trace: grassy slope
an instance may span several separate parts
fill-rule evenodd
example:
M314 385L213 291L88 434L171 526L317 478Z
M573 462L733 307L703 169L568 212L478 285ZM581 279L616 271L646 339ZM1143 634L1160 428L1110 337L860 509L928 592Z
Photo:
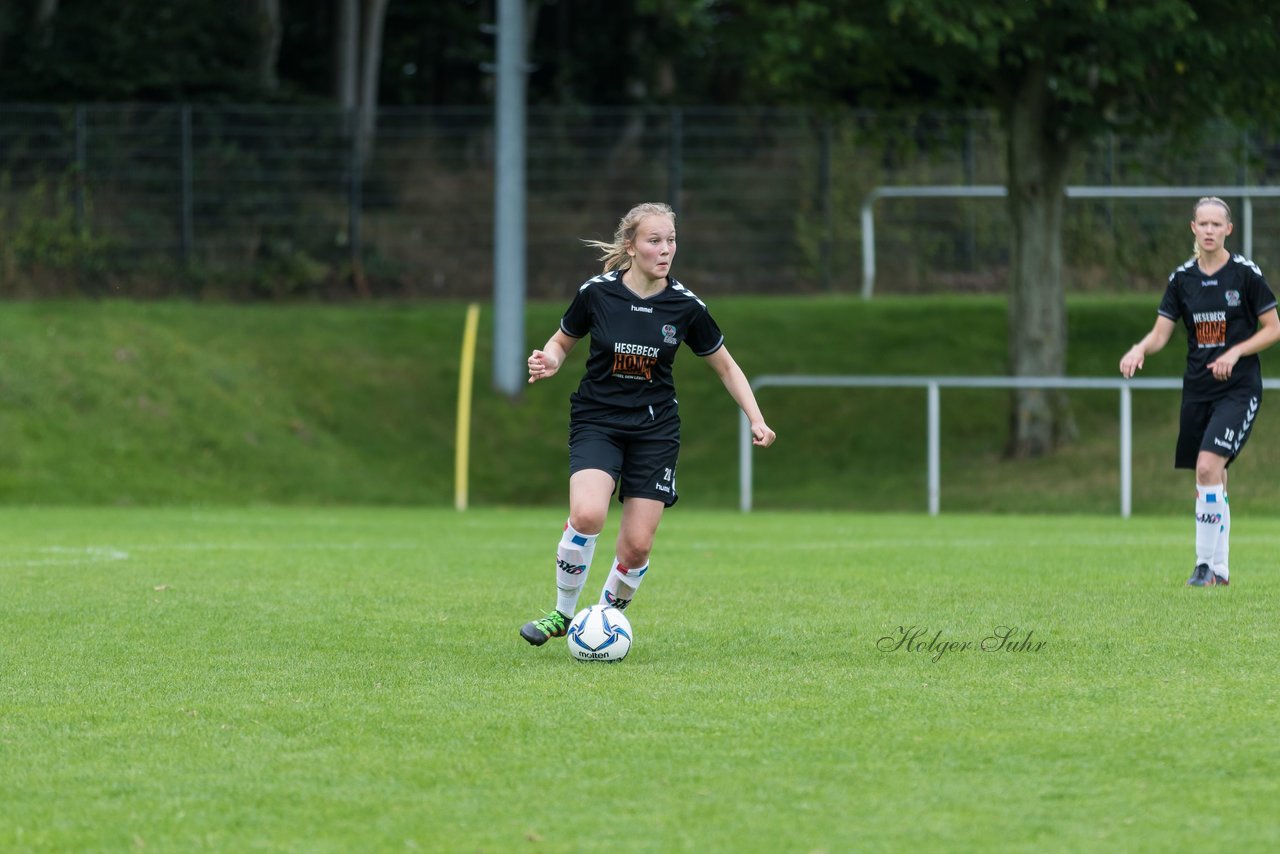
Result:
M447 504L452 501L455 404L463 306L456 304L356 307L258 307L73 302L8 304L0 314L0 502L12 504L319 503ZM1000 300L966 297L957 299L723 298L711 302L732 351L748 373L1001 374L1005 372L1004 306ZM781 440L757 458L756 506L907 510L924 508L924 393L916 391L815 391L767 389L760 400ZM1114 512L1117 507L1116 395L1108 391L1075 395L1082 438L1075 446L1045 461L1017 464L1000 459L1007 415L1006 392L946 392L943 396L943 509ZM473 445L473 504L560 503L564 497L566 405L586 350L576 351L564 374L511 404L490 391L491 312L481 323ZM711 372L686 352L676 365L686 434L681 466L682 499L690 506L731 507L737 502L736 409ZM1144 392L1136 397L1135 508L1138 512L1181 511L1189 476L1169 470L1178 394ZM1154 299L1078 299L1071 304L1071 375L1114 376L1119 353L1150 326ZM1265 411L1234 486L1238 501L1277 505L1280 491L1256 475L1280 459L1280 438ZM530 304L527 341L539 345L555 327L562 304ZM1181 367L1180 342L1149 362L1147 375L1176 375Z

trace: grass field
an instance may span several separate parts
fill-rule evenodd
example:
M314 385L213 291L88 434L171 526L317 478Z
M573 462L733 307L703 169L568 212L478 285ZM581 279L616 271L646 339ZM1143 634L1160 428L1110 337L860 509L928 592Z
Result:
M0 566L0 849L22 851L771 851L1265 851L1280 847L1280 651L1280 521L1236 513L1231 589L1188 590L1190 519L1174 518L752 514L677 508L664 522L648 579L629 612L637 643L617 666L572 662L560 642L534 650L517 638L518 625L552 603L551 553L563 520L558 510L268 509L4 509ZM583 602L598 595L612 522ZM926 630L915 641L893 648L910 627Z

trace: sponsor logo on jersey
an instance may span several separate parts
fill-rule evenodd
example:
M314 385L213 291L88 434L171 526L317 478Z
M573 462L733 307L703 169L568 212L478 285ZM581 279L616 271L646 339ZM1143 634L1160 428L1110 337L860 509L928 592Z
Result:
M612 376L622 379L637 379L651 381L653 369L658 360L659 348L635 344L615 342Z
M629 309L634 312L639 312L652 314L654 309L650 306L640 306L632 304Z
M1216 286L1219 284L1217 279L1201 279L1201 287L1211 287Z
M1212 348L1225 346L1226 334L1226 315L1225 311L1193 313L1197 344L1198 348Z
M1228 307L1236 307L1240 305L1240 293L1235 290L1227 290L1224 294Z

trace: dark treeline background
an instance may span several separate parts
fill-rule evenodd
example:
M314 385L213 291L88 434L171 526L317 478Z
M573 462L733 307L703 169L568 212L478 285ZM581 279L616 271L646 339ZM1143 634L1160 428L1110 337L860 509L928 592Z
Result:
M898 200L877 205L876 241L893 274L878 277L876 292L1032 289L1059 302L1062 289L1125 289L1159 278L1185 248L1185 199L1061 203L1063 184L1273 186L1280 175L1280 114L1266 108L1280 96L1279 28L1268 0L1154 0L1141 4L1004 0L526 0L530 295L558 296L595 266L576 238L607 238L620 212L639 200L665 199L682 211L682 275L709 292L856 292L863 281L861 206L877 186L1022 184L1009 200ZM0 5L0 296L125 295L230 298L487 296L492 290L494 0L10 0ZM1280 199L1256 198L1255 260L1279 259Z
M11 102L59 102L342 103L344 86L360 78L359 64L376 44L379 103L391 106L471 106L490 102L492 85L486 65L494 61L495 0L167 0L10 0L0 12L0 99ZM526 3L531 104L568 105L758 103L768 93L751 85L740 58L755 38L730 4L667 2L606 3L599 0L536 0ZM354 30L357 56L345 56L343 46Z

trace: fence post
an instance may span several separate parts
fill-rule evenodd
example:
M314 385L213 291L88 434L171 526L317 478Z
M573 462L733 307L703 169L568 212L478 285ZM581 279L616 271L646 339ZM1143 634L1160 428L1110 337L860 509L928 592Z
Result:
M85 192L87 161L86 152L86 111L84 105L79 104L75 107L74 116L74 191L75 223L77 232L83 234L86 228L85 215Z
M750 425L746 415L739 411L739 447L740 491L740 508L742 512L750 512L752 508L752 482L753 476L752 469L751 438Z
M189 104L183 104L180 111L181 143L181 242L182 260L185 265L191 263L193 254L194 234L193 170L192 109Z
M833 197L831 186L831 166L833 142L833 133L830 117L824 117L821 124L819 140L819 170L818 174L819 208L822 218L822 236L820 246L820 258L822 287L824 291L830 291L832 287L831 257L834 240L834 220Z
M352 263L353 275L359 275L362 256L361 219L362 197L362 168L360 134L359 130L360 107L351 107L347 115L349 139L348 233L350 257Z
M670 122L669 135L668 182L667 198L669 205L678 213L681 206L680 196L682 191L683 173L683 110L679 107L671 107L669 115Z

